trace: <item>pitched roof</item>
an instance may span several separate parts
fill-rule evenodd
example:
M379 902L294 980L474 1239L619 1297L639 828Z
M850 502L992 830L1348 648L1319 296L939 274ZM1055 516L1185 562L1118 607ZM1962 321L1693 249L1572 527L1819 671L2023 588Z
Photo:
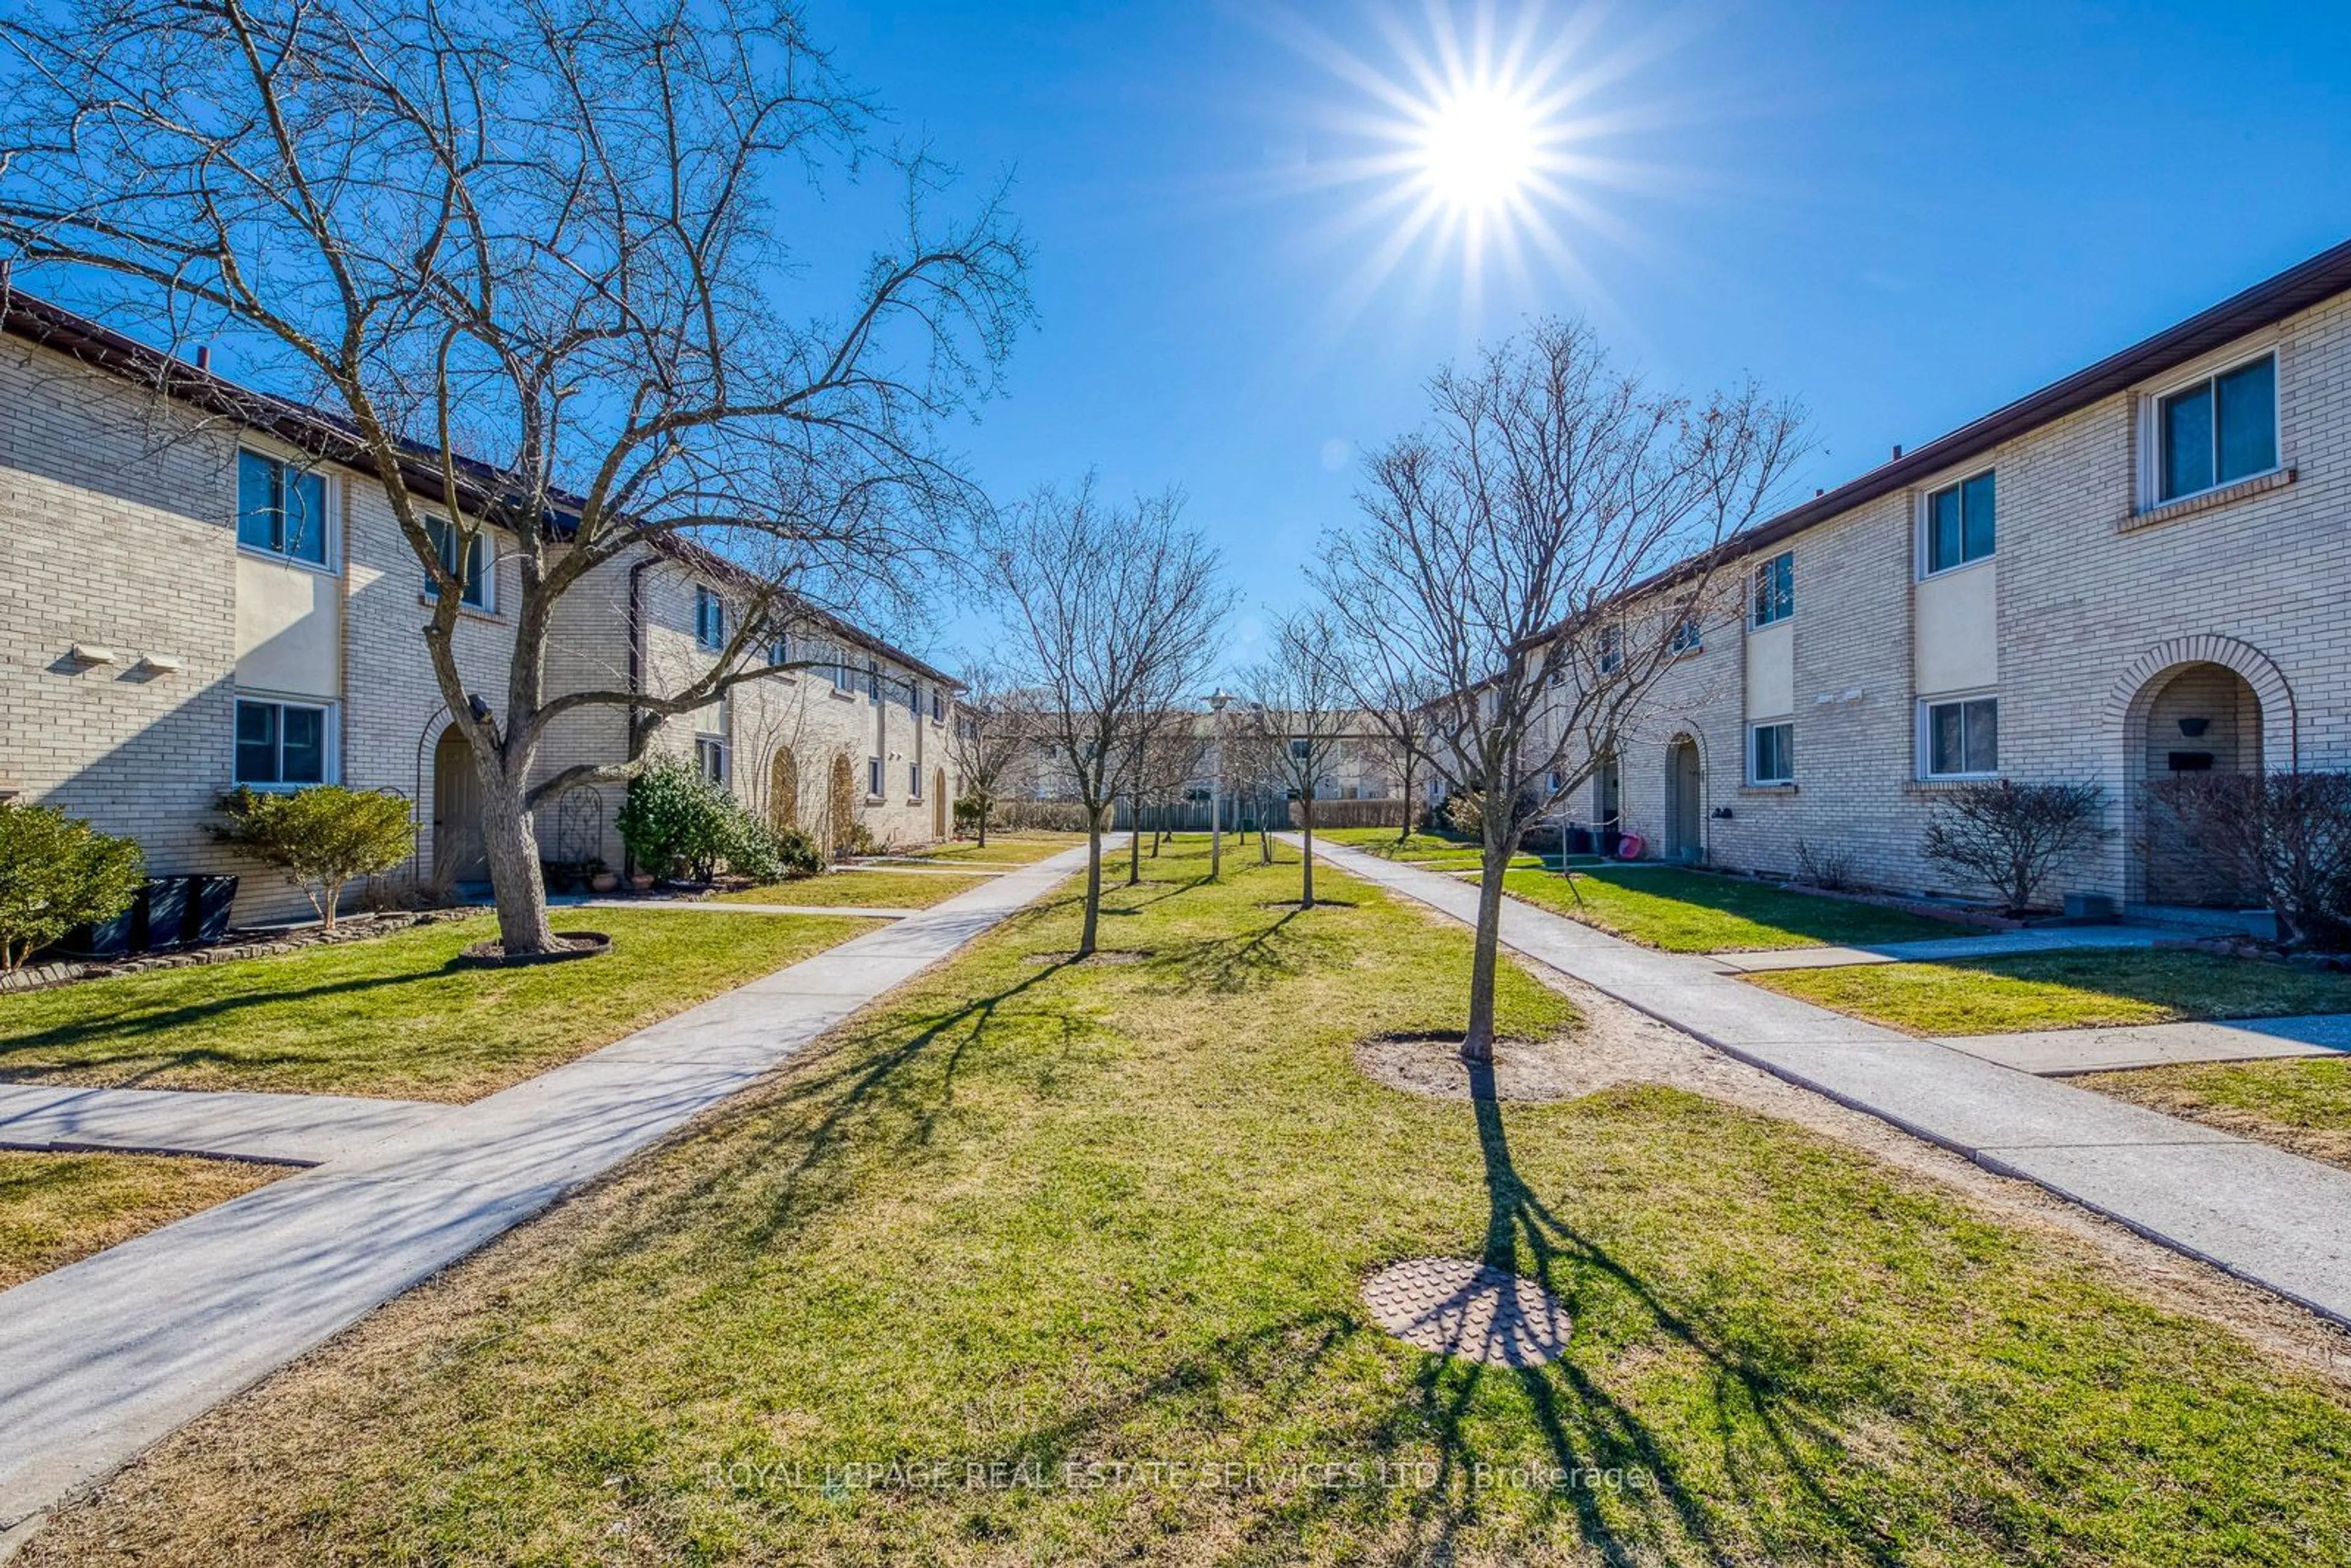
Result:
M350 421L326 410L242 385L125 336L76 312L13 287L0 268L0 332L25 339L112 375L161 392L172 400L265 432L313 456L372 475L377 467ZM461 454L454 455L462 493L453 499L446 492L437 450L421 444L404 442L403 477L410 487L432 502L477 513L494 497L500 481L494 466ZM821 608L801 601L794 612L927 678L961 690L955 678ZM750 578L744 568L690 540L663 531L643 536L644 545L716 576L738 580ZM563 538L578 526L577 497L556 491L549 531Z
M2346 241L2138 342L2037 390L1844 484L1730 537L1721 548L1733 557L1749 554L1994 449L1999 445L2340 294L2351 291L2351 241ZM1627 598L1647 591L1691 570L1695 557L1646 580L1626 591ZM1529 642L1545 641L1561 628L1555 626Z

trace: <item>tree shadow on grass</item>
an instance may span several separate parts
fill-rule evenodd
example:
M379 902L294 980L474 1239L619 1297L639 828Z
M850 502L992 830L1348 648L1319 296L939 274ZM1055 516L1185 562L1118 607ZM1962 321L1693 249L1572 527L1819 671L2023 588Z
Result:
M1145 968L1155 985L1165 991L1236 994L1299 975L1343 955L1344 946L1327 934L1292 928L1303 912L1292 905L1267 923L1227 935L1164 945Z
M1613 1520L1598 1486L1569 1484L1560 1494L1584 1541L1612 1561L1628 1561L1681 1540L1718 1564L1748 1561L1752 1544L1726 1535L1720 1523L1726 1506L1752 1523L1769 1518L1769 1510L1756 1506L1749 1468L1735 1451L1722 1468L1740 1495L1709 1502L1690 1486L1666 1443L1635 1410L1597 1384L1571 1356L1542 1365L1504 1369L1431 1356L1416 1380L1420 1413L1438 1435L1442 1476L1428 1500L1458 1498L1473 1512L1479 1455L1464 1431L1466 1416L1485 1377L1513 1377L1522 1391L1555 1469L1570 1475L1616 1472L1641 1476L1647 1485L1604 1493L1639 1511L1635 1521ZM1628 1292L1666 1336L1701 1357L1713 1375L1716 1427L1726 1450L1735 1449L1741 1431L1760 1431L1780 1461L1779 1468L1857 1559L1884 1565L1901 1562L1900 1544L1876 1523L1856 1512L1824 1485L1807 1452L1841 1447L1836 1429L1778 1374L1694 1313L1679 1311L1631 1266L1562 1220L1522 1181L1512 1160L1489 1063L1471 1068L1471 1095L1489 1202L1481 1262L1507 1272L1520 1271L1522 1247L1534 1280L1575 1312L1574 1275L1596 1273ZM1452 1508L1424 1519L1439 1551L1448 1549L1468 1512Z

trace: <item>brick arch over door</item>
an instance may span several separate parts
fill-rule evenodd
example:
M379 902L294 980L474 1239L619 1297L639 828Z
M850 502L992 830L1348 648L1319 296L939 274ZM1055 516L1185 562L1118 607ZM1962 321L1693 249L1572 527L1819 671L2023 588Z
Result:
M2291 687L2273 662L2258 649L2237 639L2213 632L2172 639L2148 649L2131 663L2115 683L2104 707L2101 730L2111 747L2127 757L2132 734L2169 672L2196 664L2212 664L2231 670L2244 679L2260 703L2262 716L2262 755L2266 768L2299 768L2298 715ZM2128 781L2135 785L2142 780L2134 775Z

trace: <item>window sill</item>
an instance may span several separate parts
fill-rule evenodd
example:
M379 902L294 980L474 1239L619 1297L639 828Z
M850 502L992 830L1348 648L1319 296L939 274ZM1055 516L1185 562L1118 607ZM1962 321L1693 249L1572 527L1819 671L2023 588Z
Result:
M1781 783L1749 783L1740 785L1738 791L1741 796L1792 796L1798 793L1798 786L1792 782Z
M459 618L497 624L503 624L506 618L495 611L460 603L458 612ZM440 602L436 597L428 593L419 593L417 601L422 606L434 609Z
M1951 565L1939 568L1925 568L1919 571L1918 580L1922 582L1947 580L1975 570L1991 567L1996 563L1998 557L1996 549L1990 553Z
M2126 533L2158 526L2181 517L2224 507L2294 484L2298 477L2298 468L2282 467L2127 515L2116 526L2117 531Z
M856 694L840 689L836 687L828 693L829 696L835 700L854 703L857 699Z
M329 562L314 562L278 552L240 543L235 548L241 557L317 575L333 578L340 576L340 568Z

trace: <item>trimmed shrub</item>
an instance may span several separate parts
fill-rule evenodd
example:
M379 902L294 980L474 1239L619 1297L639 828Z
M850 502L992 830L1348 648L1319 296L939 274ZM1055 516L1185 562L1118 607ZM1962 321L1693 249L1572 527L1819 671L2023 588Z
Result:
M707 880L721 867L761 882L812 874L822 868L822 859L810 837L797 829L777 830L682 758L664 758L632 777L615 826L640 865L660 876Z
M324 785L282 793L240 789L223 801L221 809L232 821L225 826L212 826L214 835L276 868L309 899L326 928L334 929L341 891L351 881L389 871L413 853L414 834L409 802L396 794Z
M53 807L0 800L0 970L15 969L36 950L52 945L78 925L110 919L129 906L143 881L143 858L139 846L130 839L108 835Z

